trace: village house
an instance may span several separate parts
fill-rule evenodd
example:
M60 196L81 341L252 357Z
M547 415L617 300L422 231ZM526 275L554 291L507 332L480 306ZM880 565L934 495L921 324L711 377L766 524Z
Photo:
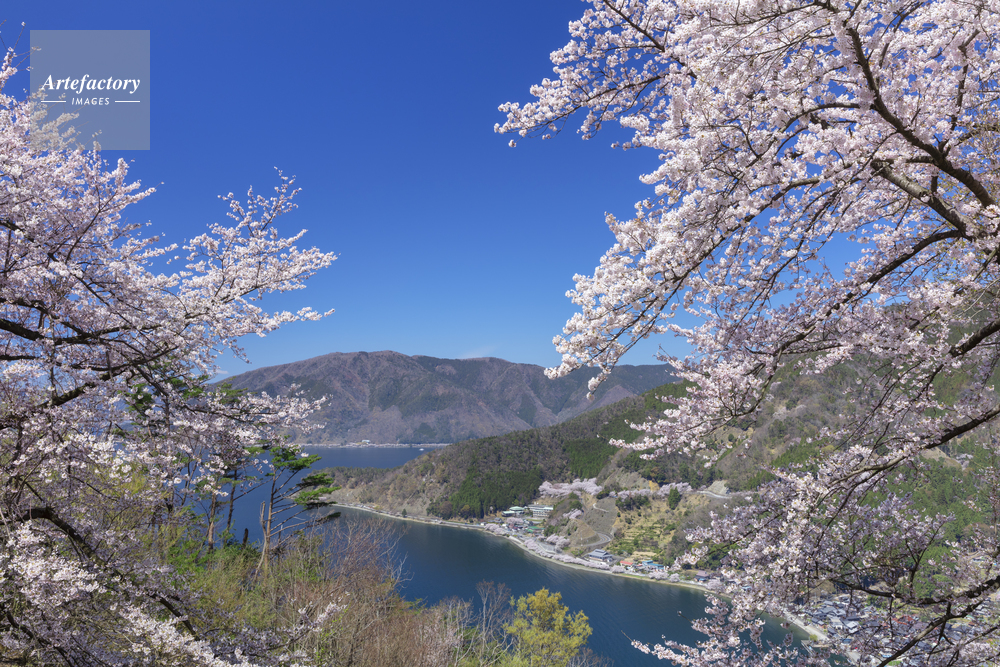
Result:
M608 552L602 549L596 549L586 555L588 559L598 562L610 563L614 561L615 557Z
M527 509L530 510L534 519L547 519L553 508L552 506L539 505L533 504L534 505L529 505Z

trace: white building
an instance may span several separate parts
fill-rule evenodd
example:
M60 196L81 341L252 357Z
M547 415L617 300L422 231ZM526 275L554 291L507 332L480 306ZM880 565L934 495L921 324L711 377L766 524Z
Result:
M553 506L535 505L529 505L527 509L532 512L532 517L536 519L546 519L553 510Z

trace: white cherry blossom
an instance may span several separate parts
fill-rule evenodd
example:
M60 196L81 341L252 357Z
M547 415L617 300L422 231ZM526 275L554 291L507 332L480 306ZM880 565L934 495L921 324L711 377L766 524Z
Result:
M0 641L4 657L25 664L106 665L228 665L277 664L293 629L276 628L263 633L206 622L181 576L162 564L154 543L163 526L184 526L184 506L198 496L225 494L226 471L262 465L249 450L281 443L280 428L299 423L315 406L302 400L225 394L205 388L223 350L242 355L237 339L248 334L266 334L286 322L317 319L315 311L269 313L257 303L265 294L302 288L304 280L336 259L332 254L299 246L302 233L283 236L276 231L277 218L294 208L292 180L283 176L272 198L249 193L246 204L226 196L231 223L210 225L207 232L177 248L143 235L143 226L126 220L126 208L154 193L129 180L123 159L108 170L99 153L80 150L57 138L42 152L31 139L32 104L3 94L3 85L14 73L12 50L0 66ZM167 274L154 268L171 256ZM337 610L329 606L316 617L328 617ZM58 133L57 122L38 131Z
M853 638L880 666L903 657L922 665L982 665L997 662L997 615L984 613L1000 585L996 566L1000 545L992 527L947 547L947 562L928 562L949 517L925 515L893 487L920 479L923 454L971 437L996 454L997 440L988 429L1000 412L992 386L999 356L1000 192L1000 2L993 0L908 2L823 0L592 0L580 20L570 23L571 41L551 54L555 75L530 90L536 101L501 105L508 118L497 131L548 136L575 122L584 138L593 138L613 120L632 133L622 148L651 148L660 158L642 178L652 189L631 220L606 219L616 240L590 276L578 276L570 297L579 308L555 343L563 358L553 377L589 364L600 369L592 390L637 341L665 332L683 337L694 351L685 358L665 357L692 389L655 419L639 426L647 435L633 446L719 457L706 435L758 412L782 366L818 375L845 363L856 370L858 383L846 394L856 411L821 435L813 468L784 470L749 505L739 505L691 539L732 546L723 572L732 606L699 626L711 637L700 647L658 646L656 653L684 665L767 664L796 659L782 647L753 651L730 644L736 630L753 627L760 612L778 613L808 603L809 592L825 579L864 599L883 601L881 627L866 627ZM983 469L976 507L991 517L999 506L995 471ZM892 629L901 605L926 619L906 631ZM946 402L934 388L951 383L965 388ZM932 594L918 593L914 581L939 581ZM975 616L978 624L957 633L957 624Z

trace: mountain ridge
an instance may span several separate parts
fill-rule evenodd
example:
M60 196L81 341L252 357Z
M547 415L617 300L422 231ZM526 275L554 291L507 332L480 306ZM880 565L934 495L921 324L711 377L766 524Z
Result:
M308 399L328 398L313 420L325 426L308 434L296 431L290 434L295 441L305 443L342 443L366 440L382 443L445 443L558 424L585 412L612 404L673 380L668 365L618 366L598 389L593 400L586 399L588 380L597 374L597 369L581 369L567 377L551 380L545 377L543 368L532 364L520 364L493 357L466 359L446 359L420 355L409 356L393 351L334 353L295 362L257 369L228 378L226 382L238 389L284 396L297 384L299 393Z

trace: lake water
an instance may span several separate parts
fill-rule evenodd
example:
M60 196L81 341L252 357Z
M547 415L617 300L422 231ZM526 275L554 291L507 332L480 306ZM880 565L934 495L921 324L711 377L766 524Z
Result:
M383 447L318 447L314 446L305 448L306 453L320 456L311 469L299 474L296 480L304 475L330 467L361 467L390 468L399 466L430 450L419 446ZM263 531L259 520L261 505L268 497L269 487L264 485L239 498L236 502L233 518L234 533L237 539L242 539L243 530L247 528L249 543L262 541ZM288 489L294 489L294 483L289 485Z
M567 567L530 555L509 541L477 530L388 519L401 529L398 549L406 579L401 585L403 596L411 600L422 600L431 605L452 596L471 601L477 599L476 586L481 580L506 584L514 596L526 595L544 587L562 594L563 603L573 612L584 610L594 631L587 644L593 651L612 659L617 666L667 664L631 648L630 638L652 644L661 640L661 636L692 645L704 637L691 629L688 619L703 616L707 601L701 592L680 587ZM422 453L415 448L317 448L309 451L323 457L313 470L329 466L390 467L400 465ZM349 508L339 508L345 520L370 520L374 514ZM777 643L784 637L784 631L774 622L769 622L764 638ZM255 502L244 503L247 510Z
M307 449L307 453L322 456L313 466L312 470L320 470L324 468L340 466L349 467L363 467L390 468L399 466L428 451L418 446L405 446L401 447L340 447Z

